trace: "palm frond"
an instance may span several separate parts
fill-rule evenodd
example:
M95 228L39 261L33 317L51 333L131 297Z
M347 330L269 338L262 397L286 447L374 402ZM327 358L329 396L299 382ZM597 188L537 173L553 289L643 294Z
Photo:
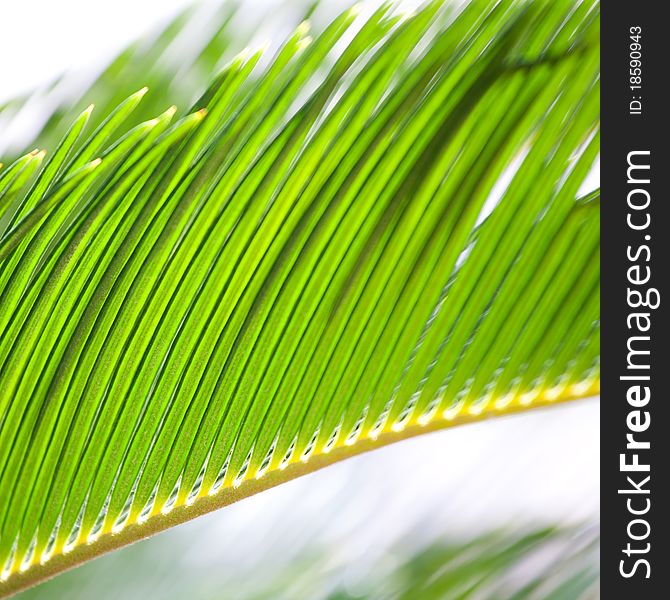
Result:
M408 17L384 5L362 24L354 9L341 13L312 41L303 22L265 67L259 50L234 57L188 113L173 124L175 109L125 130L143 95L143 89L118 105L87 138L84 132L91 110L81 113L44 164L32 153L0 172L0 517L0 593L17 589L99 554L352 454L411 435L461 422L598 392L599 191L580 198L580 189L598 153L598 7L592 4L473 1L460 10L435 0ZM23 191L15 182L31 164L38 174Z

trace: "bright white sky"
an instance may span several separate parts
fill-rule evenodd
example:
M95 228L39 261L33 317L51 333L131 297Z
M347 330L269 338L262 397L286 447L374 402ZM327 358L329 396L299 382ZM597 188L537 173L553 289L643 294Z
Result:
M23 1L2 2L0 19L0 101L49 81L67 68L88 68L105 59L149 29L177 12L179 8L187 5L190 0L116 0L109 2L82 0L29 0Z

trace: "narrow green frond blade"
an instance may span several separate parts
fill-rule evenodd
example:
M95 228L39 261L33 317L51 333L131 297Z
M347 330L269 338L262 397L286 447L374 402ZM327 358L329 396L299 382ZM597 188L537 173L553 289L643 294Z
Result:
M598 3L561 0L552 3L474 0L461 7L434 0L408 16L387 3L364 19L355 7L342 12L311 39L307 23L298 24L272 57L263 49L230 57L218 74L211 71L229 37L232 12L226 11L190 65L207 70L206 82L191 89L180 119L158 67L146 70L147 86L158 82L158 95L107 93L94 132L83 135L90 109L77 116L43 167L43 153L29 153L0 173L0 595L17 590L97 555L348 456L430 430L599 393L599 189L580 196L599 153ZM133 56L155 57L171 46L188 16L184 14L148 47L135 46L109 66L103 80L132 67ZM425 589L436 596L448 587L473 585L467 570L443 573ZM520 558L528 549L523 540L502 549ZM488 565L496 573L498 560L492 551ZM564 590L584 586L577 576Z

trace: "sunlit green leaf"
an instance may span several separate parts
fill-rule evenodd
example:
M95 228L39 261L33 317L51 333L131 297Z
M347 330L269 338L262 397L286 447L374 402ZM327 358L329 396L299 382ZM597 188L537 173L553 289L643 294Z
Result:
M312 39L303 22L272 58L248 51L230 60L185 115L171 124L175 108L141 123L144 90L104 105L92 135L84 132L91 108L77 117L42 167L33 153L0 173L0 257L0 593L18 589L92 557L349 455L412 435L466 421L597 393L599 386L599 191L580 196L599 149L598 6L590 4L474 0L461 9L437 0L406 16L386 4L363 21L355 8L343 12ZM211 69L220 43L212 38L198 63ZM154 57L180 26L177 20L145 55Z

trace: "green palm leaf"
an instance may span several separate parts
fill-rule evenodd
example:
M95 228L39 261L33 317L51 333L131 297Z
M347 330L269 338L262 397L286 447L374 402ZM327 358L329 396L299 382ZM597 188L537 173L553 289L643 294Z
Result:
M402 18L385 4L361 25L354 9L343 12L312 41L302 23L265 67L259 51L234 57L189 112L173 124L175 109L137 125L132 116L145 90L120 103L86 138L87 109L74 122L43 166L34 152L0 172L0 593L16 590L87 559L339 459L418 433L488 416L597 393L599 382L599 193L579 194L598 152L598 8L588 3L471 2L460 12L438 0Z

